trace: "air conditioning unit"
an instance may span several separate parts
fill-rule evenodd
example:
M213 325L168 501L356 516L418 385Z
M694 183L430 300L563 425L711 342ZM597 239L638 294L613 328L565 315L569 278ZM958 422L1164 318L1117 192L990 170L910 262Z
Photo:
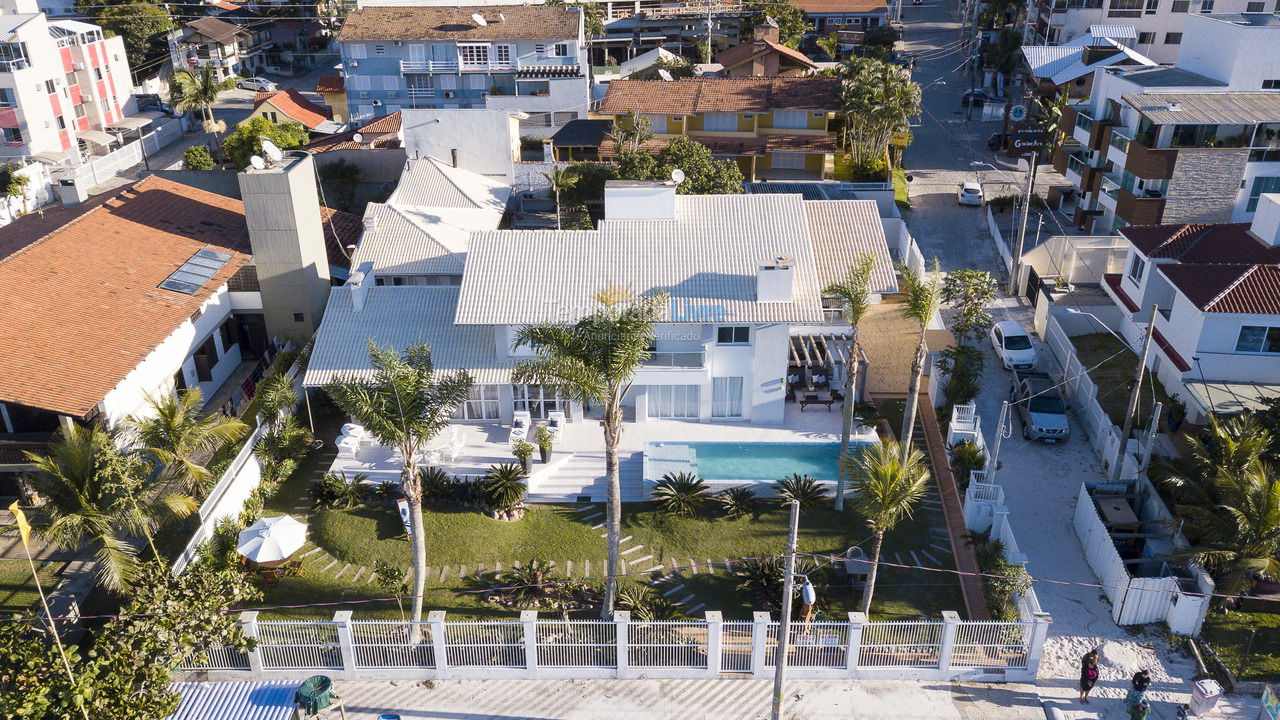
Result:
M376 99L371 102L372 106L377 107L379 107L383 105L383 101L379 100Z
M73 70L77 71L81 71L85 69L84 62L76 61L72 63Z
M446 99L452 99L456 96L454 91L447 90L443 92L443 97Z
M393 43L395 47L402 47L404 43L400 40L397 40Z
M359 64L357 60L353 59L349 61L349 66L352 68L356 68L360 65Z
M369 97L369 93L367 92L360 92L359 95L359 99L368 99Z

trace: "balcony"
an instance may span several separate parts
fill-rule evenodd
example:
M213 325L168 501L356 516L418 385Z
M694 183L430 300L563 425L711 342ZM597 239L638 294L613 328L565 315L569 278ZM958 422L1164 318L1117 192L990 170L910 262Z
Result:
M0 72L11 72L28 69L30 66L28 62L25 58L16 58L14 59L0 60Z
M452 61L400 60L400 73L433 73L482 72L511 72L517 70L517 65L510 61L464 62Z
M1077 109L1075 113L1075 118L1071 136L1083 145L1092 147L1091 143L1092 133L1095 122L1092 117L1087 114L1081 109Z
M1121 189L1120 185L1107 176L1102 175L1099 190L1097 194L1098 203L1104 208L1115 211L1117 206L1118 198Z
M1165 201L1163 193L1145 193L1140 190L1138 195L1128 189L1120 188L1116 198L1116 215L1131 225L1151 225L1160 224L1162 218Z
M1152 148L1140 138L1132 141L1128 144L1124 168L1130 172L1143 178L1156 179L1167 179L1171 178L1178 154L1178 150L1173 148Z
M1124 167L1127 159L1127 152L1131 142L1131 138L1125 135L1113 127L1107 140L1106 158L1111 161L1118 167Z
M411 87L406 90L409 98L432 98L436 97L436 90L433 88L417 88Z
M1078 155L1066 155L1066 162L1063 174L1074 185L1078 187L1083 186L1083 180L1086 174L1087 165L1082 161Z
M642 366L649 369L700 369L705 367L705 353L701 351L669 352L662 351L651 351L646 359L642 361Z

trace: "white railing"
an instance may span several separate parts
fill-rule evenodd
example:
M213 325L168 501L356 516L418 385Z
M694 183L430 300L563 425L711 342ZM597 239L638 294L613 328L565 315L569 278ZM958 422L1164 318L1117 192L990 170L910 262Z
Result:
M445 622L445 612L434 611L418 626L392 621L354 621L350 611L341 611L328 621L259 622L255 612L242 613L240 623L247 637L256 638L254 649L243 652L224 647L210 648L200 660L181 669L207 672L211 679L284 679L331 671L348 680L427 679L451 677L622 678L634 675L657 678L769 677L776 661L779 624L767 613L755 613L753 621L722 621L720 612L707 612L705 619L671 622L631 622L628 612L617 612L615 621L581 621L539 620L536 612L522 611L519 621ZM1025 622L964 622L954 612L944 612L942 621L869 622L862 613L849 613L847 621L793 623L788 662L793 678L894 678L927 680L1026 681L1034 679L1049 623L1046 616Z
M1044 339L1064 370L1064 393L1077 410L1075 418L1084 428L1091 446L1108 469L1114 461L1119 442L1120 431L1097 401L1098 389L1089 376L1088 369L1080 361L1071 340L1056 318L1051 316L1048 320ZM1134 473L1127 469L1121 479L1131 479ZM1126 465L1131 463L1136 469L1136 461L1126 456Z
M979 448L985 448L985 441L980 425L980 419L976 412L976 406L972 402L954 406L948 429L946 442L948 448L958 443L966 441L972 442Z
M407 91L409 98L434 98L436 95L436 90L433 88L416 88L410 87Z

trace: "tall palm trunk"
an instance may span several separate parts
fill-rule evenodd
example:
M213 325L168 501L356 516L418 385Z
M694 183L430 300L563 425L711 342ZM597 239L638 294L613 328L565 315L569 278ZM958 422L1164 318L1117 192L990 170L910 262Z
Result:
M927 355L926 334L926 327L922 324L917 348L912 365L911 381L904 411L903 424L901 434L901 450L904 461L910 451L917 410L918 397L922 378L924 362Z
M555 190L556 218L557 222L557 230L562 230L561 219L560 190L557 186Z
M611 620L615 603L620 564L621 500L618 453L618 447L622 430L622 413L620 399L615 394L605 409L605 416L602 423L605 439L605 454L607 481L607 518L606 522L607 548L607 571L606 592L601 611L602 619Z
M874 536L869 568L863 596L862 613L869 614L878 573L878 565L881 552L884 535L882 532L876 532Z
M406 445L401 447L404 464L402 471L402 488L410 509L410 539L413 551L413 598L411 616L413 624L409 641L416 644L421 638L421 626L425 588L426 570L425 544L421 486L415 468L413 457L414 448Z
M846 369L845 397L842 407L842 425L840 455L844 457L848 454L849 444L851 435L858 376L860 369L858 346L858 330L855 326L852 331L852 339ZM844 473L839 473L833 509L837 511L843 511L846 490L846 478Z

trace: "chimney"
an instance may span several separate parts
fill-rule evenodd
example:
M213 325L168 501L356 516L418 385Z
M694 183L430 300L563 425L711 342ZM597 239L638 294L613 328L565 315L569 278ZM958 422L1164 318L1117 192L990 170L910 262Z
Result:
M1265 193L1260 196L1256 211L1250 229L1251 233L1270 248L1280 246L1280 194L1274 193Z
M756 26L753 31L753 40L767 40L776 43L780 43L780 30L776 21L771 17L767 17L766 21Z
M792 260L784 256L779 256L771 260L762 262L758 267L756 282L757 296L757 302L765 303L788 302L793 301L794 270L794 264Z
M451 165L454 169L459 167L459 148L450 148Z
M376 284L372 261L366 261L360 265L356 271L351 274L345 285L350 290L352 311L357 312L362 312L368 293L368 289Z
M675 216L676 182L649 181L611 180L606 182L604 198L605 204L605 219L610 220L672 220Z
M1082 56L1082 64L1087 65L1091 65L1113 56L1122 51L1113 45L1102 45L1100 46L1087 46L1083 49Z
M280 161L262 169L249 168L237 174L260 288L267 333L274 338L290 339L300 346L308 341L318 326L329 294L330 278L326 247L321 221L313 160L309 153L289 152Z

